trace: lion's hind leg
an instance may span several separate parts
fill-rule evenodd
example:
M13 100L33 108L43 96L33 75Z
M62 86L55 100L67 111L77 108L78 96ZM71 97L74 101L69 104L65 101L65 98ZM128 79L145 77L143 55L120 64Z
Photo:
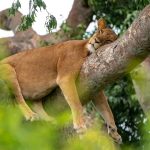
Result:
M30 120L31 121L36 120L38 119L38 115L32 111L26 103L21 92L21 91L17 78L16 72L15 70L11 65L7 64L0 64L0 77L3 81L4 80L8 87L12 92L14 94L18 105L24 115L26 119L26 120Z
M33 110L39 115L40 119L47 121L49 121L53 123L56 123L56 121L53 117L49 116L45 110L44 110L43 106L42 101L33 101Z
M122 139L117 130L117 126L116 128L114 117L110 108L106 97L105 96L103 91L100 91L97 96L93 99L93 101L97 109L101 114L105 121L106 121L109 135L118 143L121 144L122 140Z

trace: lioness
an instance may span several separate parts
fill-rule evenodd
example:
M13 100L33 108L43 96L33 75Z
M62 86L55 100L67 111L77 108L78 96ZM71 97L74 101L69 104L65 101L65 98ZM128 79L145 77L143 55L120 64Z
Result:
M117 36L112 30L106 27L105 21L101 19L98 22L98 29L95 33L90 39L84 40L73 40L65 42L59 43L55 45L34 49L27 51L21 52L5 59L0 62L0 67L1 77L9 86L13 92L16 98L18 104L24 115L27 120L34 120L39 117L48 120L53 120L44 110L42 104L42 98L47 95L55 88L58 86L60 87L64 95L66 100L70 107L72 112L74 128L79 130L86 128L83 116L83 110L77 91L76 87L75 82L80 70L82 65L89 53L92 53L102 45L107 44L116 40ZM117 132L113 116L106 99L101 91L99 94L93 101L98 108L101 109L101 112L109 127L110 134L115 140L120 141L121 139L120 135ZM24 98L28 98L33 100L35 112L33 112L25 102Z

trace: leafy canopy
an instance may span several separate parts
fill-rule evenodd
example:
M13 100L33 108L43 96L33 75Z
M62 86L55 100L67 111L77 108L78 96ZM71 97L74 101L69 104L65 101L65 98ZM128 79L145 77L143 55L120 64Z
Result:
M46 11L47 13L46 21L45 22L45 26L48 32L52 31L51 30L56 28L57 26L57 22L55 17L47 11L46 5L44 1L42 0L29 0L29 11L27 15L23 15L22 20L22 22L19 27L19 30L25 30L29 28L30 27L32 27L32 25L35 21L37 15L36 14L38 11L39 10L41 11L42 9ZM21 4L19 0L14 0L14 2L12 4L11 8L9 10L9 14L11 15L15 15L16 11L18 11L19 8L21 8Z

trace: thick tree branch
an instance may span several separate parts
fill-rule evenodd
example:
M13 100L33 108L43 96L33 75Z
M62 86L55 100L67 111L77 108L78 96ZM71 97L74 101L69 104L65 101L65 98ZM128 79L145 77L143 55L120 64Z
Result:
M81 71L81 79L84 78L84 82L86 82L86 86L89 92L90 91L97 92L100 88L104 87L108 83L124 75L130 71L147 57L150 51L150 33L149 35L150 29L150 5L148 5L140 14L139 16L132 24L125 34L116 41L113 43L100 48L96 53L91 55L85 62Z
M14 35L13 37L9 37L4 39L5 38L1 38L0 41L1 46L0 47L0 51L5 51L8 55L16 53L22 50L25 50L35 48L40 46L39 42L41 41L41 37L31 28L25 31L22 31L18 32L17 29L18 26L21 22L21 18L22 14L20 12L16 12L15 16L9 16L8 9L7 9L0 12L0 28L4 30L13 31ZM5 44L5 48L4 46Z
M11 15L9 15L8 9L4 9L6 10L0 11L0 27L1 29L10 31L10 30L14 32L15 33L16 33L16 29L19 24L21 23L21 19L22 15L20 12L16 12L15 16Z
M79 79L77 84L78 86L78 91L80 95L80 99L84 102L87 100L91 99L94 95L107 84L112 82L119 78L128 73L136 66L145 59L148 55L150 51L150 33L149 35L150 29L150 5L148 5L140 14L139 16L132 24L125 34L112 44L103 46L95 53L88 57L84 64L80 73ZM65 99L61 95L59 90L57 90L49 97L50 101L49 102L54 99L60 101L60 99Z

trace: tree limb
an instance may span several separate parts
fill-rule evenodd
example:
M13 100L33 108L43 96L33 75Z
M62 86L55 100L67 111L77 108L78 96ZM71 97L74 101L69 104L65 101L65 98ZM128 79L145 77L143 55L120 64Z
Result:
M97 52L89 56L86 60L81 70L79 78L77 83L79 95L80 95L80 98L83 103L90 99L101 89L109 83L110 83L116 80L129 72L140 63L147 57L150 51L150 33L149 35L150 29L150 5L148 5L140 14L138 18L136 19L135 20L125 34L116 41L111 44L103 46L104 47L99 48ZM60 101L60 99L64 99L59 90L58 88L49 98L51 102L54 99Z
M74 2L71 10L70 11L68 18L66 20L66 25L69 29L70 27L70 31L66 33L62 26L61 28L58 32L49 34L42 36L42 39L53 44L56 43L63 41L69 40L73 37L74 39L74 35L80 35L84 34L85 31L92 19L92 17L93 13L91 8L89 7L88 2L87 0L74 0ZM81 34L81 30L79 30L80 26L81 24L82 26L82 32Z
M87 0L74 0L74 2L72 8L66 21L66 24L70 30L71 31L65 32L63 28L63 27L58 31L54 33L50 33L43 36L39 35L31 28L25 31L23 31L17 32L17 26L21 23L21 19L22 15L20 12L16 12L15 16L9 16L8 11L8 9L6 9L0 12L0 28L6 30L13 31L15 35L13 36L15 37L9 37L7 38L8 42L5 42L3 44L3 38L2 40L0 39L2 45L6 44L7 43L7 46L8 48L4 50L10 54L13 54L18 52L22 50L25 50L34 48L41 47L43 42L41 41L47 42L50 44L52 44L68 40L72 38L72 35L83 35L87 27L91 21L92 17L92 10L88 5ZM81 24L83 25L82 32L82 34L79 26Z
M16 29L17 27L21 22L22 13L18 12L20 11L16 12L15 16L11 15L9 15L8 9L4 9L6 10L0 11L0 28L4 30L13 31L15 33L16 33Z
M92 91L95 92L107 85L105 84L109 83L115 79L119 78L127 73L128 73L136 66L144 60L148 55L150 51L150 34L149 36L150 28L150 5L148 5L140 14L139 16L132 24L125 34L112 44L101 47L96 53L87 58L86 62L85 62L81 71L81 77L79 78L84 78L85 81L86 79L86 84L89 89L88 91Z

